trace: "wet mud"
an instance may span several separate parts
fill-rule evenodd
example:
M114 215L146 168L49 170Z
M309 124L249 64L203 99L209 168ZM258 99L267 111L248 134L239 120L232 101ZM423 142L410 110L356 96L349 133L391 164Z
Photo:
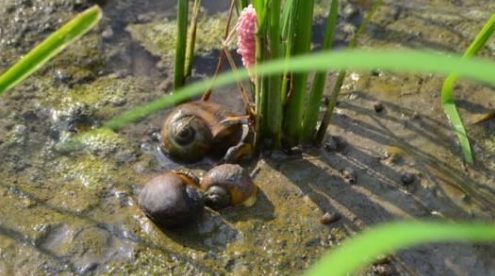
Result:
M122 112L157 98L171 90L170 52L163 45L167 24L175 21L174 1L113 1L67 0L45 1L14 0L0 2L1 25L0 66L2 71L73 15L96 3L102 5L105 15L100 25L43 68L0 99L0 275L298 275L317 260L323 253L370 226L401 219L493 221L495 206L495 122L491 119L467 126L476 157L473 167L463 164L459 147L440 105L440 91L443 79L430 75L407 75L375 70L371 72L352 72L348 75L324 147L304 149L298 154L267 153L246 167L254 173L254 181L259 188L256 202L251 208L235 207L217 211L205 210L196 222L181 230L163 230L154 225L137 206L137 198L144 184L156 175L176 168L186 168L201 177L213 164L209 161L187 166L173 163L158 152L157 134L166 110L115 132L97 129L103 122ZM427 48L462 53L495 9L494 1L474 0L386 1L359 42L361 48ZM444 243L413 248L396 253L361 271L359 275L495 275L492 244ZM493 110L494 88L466 81L458 81L455 88L457 103L466 122ZM343 46L361 19L367 1L343 1L349 7L341 11L337 46ZM214 67L219 49L213 44L203 47L196 62L195 79L204 78ZM241 114L242 108L235 87L224 87L215 92L213 99ZM215 22L228 7L227 0L205 6L207 20ZM493 59L494 41L490 41L480 55ZM318 19L315 24L316 39L325 19ZM329 75L329 91L334 77Z

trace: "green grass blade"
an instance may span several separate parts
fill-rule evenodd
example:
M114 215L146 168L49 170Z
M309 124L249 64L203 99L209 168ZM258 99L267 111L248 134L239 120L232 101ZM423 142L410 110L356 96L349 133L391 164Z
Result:
M185 66L187 42L187 31L188 9L188 0L178 0L177 13L177 37L175 53L174 78L174 89L177 89L183 86L185 78Z
M287 70L294 72L304 72L353 69L358 70L371 70L377 68L389 71L416 73L428 73L442 75L456 74L458 76L488 84L495 85L495 63L478 58L466 59L450 54L427 51L401 50L385 50L349 50L313 53L289 59L278 60L255 66L254 71L258 77L281 73ZM122 114L104 124L108 128L117 129L131 122L136 121L186 99L200 94L206 89L218 87L235 82L236 78L243 79L249 79L248 73L244 68L236 71L222 74L215 78L193 84L173 92L169 95L165 95L157 100Z
M314 142L316 131L316 126L320 110L320 106L326 80L327 72L320 72L315 75L311 92L308 100L305 117L304 115L303 130L301 140L303 144L309 144ZM327 22L322 49L324 50L331 49L333 40L335 28L337 20L339 0L332 0L330 7L330 10Z
M339 247L329 252L322 258L318 261L316 265L306 272L303 276L340 276L349 275L357 270L370 263L380 255L385 255L397 250L426 243L437 242L463 242L467 241L474 242L482 242L495 241L495 225L474 224L423 222L400 222L398 223L392 223L372 228L360 234L344 243Z
M273 142L272 144L273 148L280 148L282 131L282 108L283 106L281 88L282 75L274 75L270 77L267 99L267 119L266 117L267 133ZM268 32L269 35L270 59L278 59L282 56L281 52L280 23L280 0L271 0L269 7L269 12L270 14Z
M291 11L293 4L294 0L286 0L284 3L282 11L281 20L281 30L282 40L287 40L287 36L289 32L291 19Z
M461 148L465 161L471 165L473 162L473 156L469 140L461 118L457 110L453 97L453 88L457 77L454 75L450 75L445 81L442 88L441 99L442 106L449 120L453 127ZM483 27L483 28L478 34L475 39L465 52L464 57L468 58L473 56L484 46L495 30L495 12Z
M304 107L306 92L307 76L306 72L292 74L292 89L288 98L284 118L284 136L289 144L290 145L295 145L299 143L302 131L302 124L304 113ZM291 55L295 56L307 53L310 51L311 38L313 18L314 0L297 1L297 9L292 11L298 14L296 16L295 31Z
M97 6L93 6L78 15L52 34L28 53L4 73L0 78L0 95L14 86L37 70L52 58L63 50L69 45L95 26L100 19L102 15L101 9Z

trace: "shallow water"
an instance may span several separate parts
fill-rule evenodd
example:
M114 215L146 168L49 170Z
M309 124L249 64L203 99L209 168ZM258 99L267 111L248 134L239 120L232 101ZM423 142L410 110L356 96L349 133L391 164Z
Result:
M349 74L329 133L345 141L344 148L305 149L301 155L288 156L275 154L247 167L256 171L255 180L260 189L257 203L251 208L230 208L219 213L205 212L198 223L179 231L162 231L152 224L137 207L137 196L142 185L153 176L179 166L158 154L155 134L166 111L129 126L117 133L106 131L88 132L116 114L156 98L171 90L170 50L165 47L169 25L174 26L174 1L102 1L105 17L100 25L40 71L0 99L0 150L2 154L0 190L0 275L82 275L101 274L124 275L292 275L300 273L326 251L359 231L375 224L400 219L493 220L494 201L495 127L493 120L467 126L477 159L473 167L463 166L459 150L439 103L439 95L442 79L429 75L402 75L378 71ZM388 1L374 19L360 42L362 47L423 48L462 52L495 8L492 1ZM19 1L0 2L1 23L0 68L6 68L41 39L94 1ZM377 264L360 272L364 275L378 274L380 269L392 269L397 275L495 275L492 259L493 245L441 244L410 249L391 256L388 262ZM467 121L476 115L493 109L494 96L492 88L459 81L455 91L462 115ZM205 40L196 63L195 79L202 78L215 68L219 39ZM243 111L233 86L215 92L215 99L237 112ZM208 6L205 27L220 21L228 1L204 1ZM341 46L352 31L355 18L346 18L343 13L337 38ZM342 171L349 167L355 170L358 180L352 185L343 180ZM326 212L340 214L342 219L327 225L319 221ZM200 175L212 165L201 163L189 168ZM492 40L481 54L492 58L495 45ZM82 143L74 146L66 143L74 135L80 135ZM415 177L407 186L401 179L406 173ZM375 113L373 105L378 101L383 105L383 111ZM320 30L322 20L316 20L315 30Z

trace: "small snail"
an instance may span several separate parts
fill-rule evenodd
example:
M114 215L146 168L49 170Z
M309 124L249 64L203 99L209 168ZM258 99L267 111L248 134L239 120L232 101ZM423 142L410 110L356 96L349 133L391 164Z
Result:
M170 113L163 123L161 134L163 151L174 160L182 162L196 162L208 155L213 156L222 157L229 148L239 143L243 134L242 117L235 115L216 104L203 101L197 101L184 104L179 106Z
M200 184L201 189L204 191L204 198L205 204L213 209L219 209L231 206L237 206L239 205L250 206L254 204L256 200L256 193L257 189L253 182L253 181L247 170L238 165L230 164L223 164L215 167L206 173Z
M204 206L202 195L195 187L197 187L198 179L192 175L178 172L168 172L151 179L144 187L139 194L138 203L146 215L159 226L168 227L174 227L186 224L194 219L202 210Z

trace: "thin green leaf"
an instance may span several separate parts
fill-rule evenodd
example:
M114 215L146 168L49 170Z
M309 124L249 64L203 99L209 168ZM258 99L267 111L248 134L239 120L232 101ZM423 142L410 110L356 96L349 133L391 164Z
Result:
M95 26L100 19L102 15L101 9L97 6L93 6L78 15L52 34L28 53L4 73L0 78L0 95L8 90L29 76L52 58L63 50L69 45Z
M490 84L495 85L495 63L477 58L467 60L454 55L423 51L405 50L385 50L349 50L314 53L288 59L278 60L255 66L254 71L258 77L267 75L278 74L287 70L295 72L303 72L337 70L351 69L362 70L371 70L377 68L390 71L420 73L429 73L443 75L453 74L470 79ZM107 122L104 126L114 129L118 129L131 122L139 120L149 115L169 107L190 97L198 95L211 87L218 87L235 82L236 78L245 79L249 77L245 68L234 72L225 73L215 78L196 83L170 93L154 101L124 113Z
M397 250L425 243L455 241L459 242L463 241L478 242L482 242L495 241L495 225L474 224L423 222L400 222L398 223L392 223L372 228L347 241L339 247L330 251L322 258L318 261L316 265L306 272L303 276L342 276L350 274L370 263L378 256L389 254Z
M284 42L287 38L287 34L289 33L291 14L293 3L294 0L285 0L283 8L281 18L281 31L282 39Z
M473 162L473 156L469 140L464 126L455 104L453 96L453 89L457 76L451 74L445 81L442 88L441 99L442 106L449 120L453 127L459 142L465 161L471 165ZM484 46L495 30L495 12L483 27L483 28L478 34L475 39L465 52L464 57L468 58L473 56Z

